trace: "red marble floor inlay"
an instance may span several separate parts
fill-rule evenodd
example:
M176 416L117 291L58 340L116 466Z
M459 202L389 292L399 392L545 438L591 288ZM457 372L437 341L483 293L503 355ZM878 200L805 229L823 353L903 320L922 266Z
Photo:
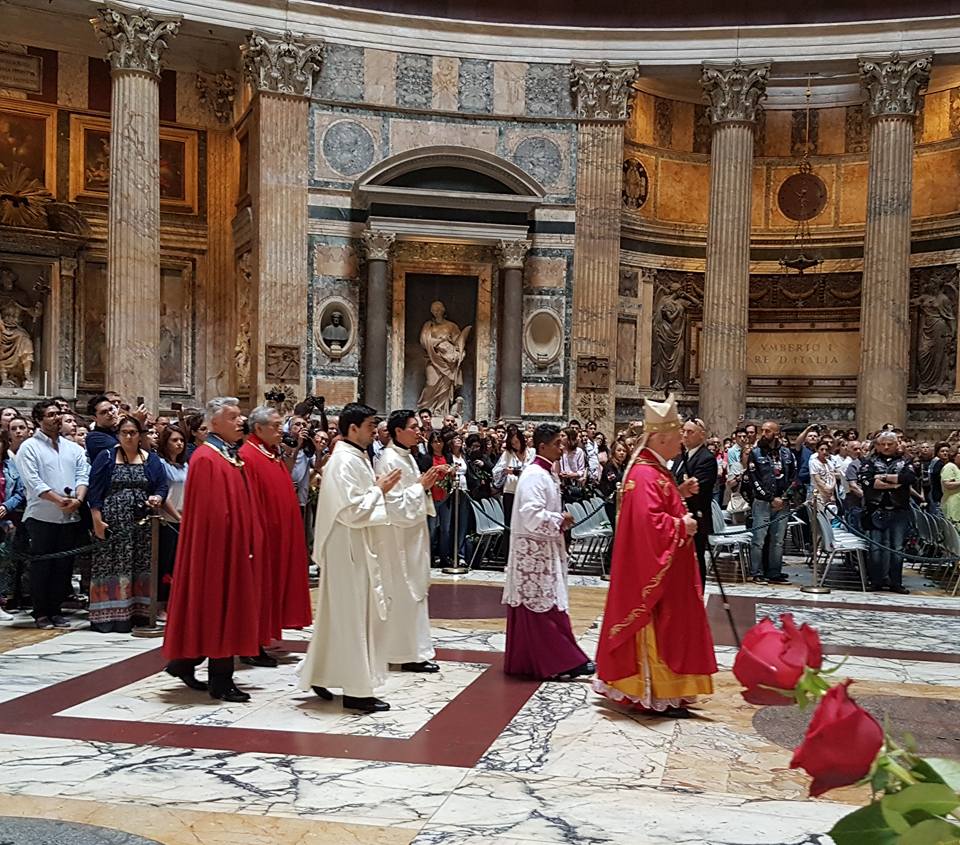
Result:
M506 606L502 604L503 585L490 586L474 584L431 584L429 597L430 615L433 620L507 618Z
M488 664L488 668L409 739L402 739L224 727L151 723L60 716L56 714L141 680L162 670L165 663L160 648L0 704L0 734L38 736L68 739L232 751L371 760L390 762L473 767L539 686L539 682L514 679L503 673L503 653L438 648L438 660ZM284 642L284 647L292 652L305 652L306 642Z

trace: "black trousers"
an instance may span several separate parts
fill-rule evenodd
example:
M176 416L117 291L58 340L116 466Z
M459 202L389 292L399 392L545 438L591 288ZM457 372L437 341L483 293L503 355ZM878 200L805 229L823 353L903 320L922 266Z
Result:
M33 604L33 618L50 617L61 614L61 605L70 593L74 558L69 557L30 561L30 588ZM24 521L30 540L30 554L35 556L60 552L76 547L78 536L77 523L50 523L30 518Z
M210 687L215 690L220 690L228 687L232 683L234 667L234 657L224 657L222 658L212 658L208 660L208 678ZM173 674L179 675L193 672L206 658L202 657L195 658L182 658L169 661L167 668Z
M707 571L706 560L706 554L709 534L698 531L694 536L695 545L698 562L702 588L705 590L706 586L706 575Z

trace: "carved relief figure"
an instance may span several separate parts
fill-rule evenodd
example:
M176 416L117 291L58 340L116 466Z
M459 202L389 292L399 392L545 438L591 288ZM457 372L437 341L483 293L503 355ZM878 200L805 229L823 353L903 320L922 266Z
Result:
M917 380L918 390L922 393L949 393L952 389L952 362L955 356L956 318L950 292L954 287L951 283L944 284L941 275L932 275L925 280L920 292L912 301L918 312L916 358Z
M0 271L0 339L0 387L20 387L32 389L33 383L34 344L30 332L25 329L21 321L25 318L32 324L42 313L42 302L31 302L26 294L15 287L18 276L10 267L2 267Z
M445 305L436 300L431 306L431 319L424 324L420 334L420 341L425 353L425 366L426 382L417 404L418 408L428 408L436 417L448 414L455 403L456 388L463 384L462 371L466 345L472 326L461 329L454 323L446 319Z
M652 385L655 389L666 387L670 381L682 381L684 356L686 349L686 331L688 319L688 307L697 303L692 296L684 292L679 281L674 280L664 288L655 304L653 316Z
M238 312L237 335L235 342L234 357L239 386L248 386L250 379L250 353L251 335L250 312L250 282L252 271L250 266L251 256L248 251L240 257L238 264Z

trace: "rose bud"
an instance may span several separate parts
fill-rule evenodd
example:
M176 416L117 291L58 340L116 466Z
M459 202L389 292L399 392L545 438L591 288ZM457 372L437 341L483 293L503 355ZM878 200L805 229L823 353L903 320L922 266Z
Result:
M816 797L831 789L853 784L866 777L882 748L884 735L881 726L872 716L849 697L847 691L848 682L832 687L824 696L813 715L802 743L795 751L790 764L790 768L803 768L813 779L810 788L810 797Z
M789 705L794 703L794 699L764 687L771 687L782 690L793 690L803 675L806 667L819 669L822 664L822 650L817 632L805 624L798 629L791 615L781 615L782 631L767 617L748 631L744 638L733 667L734 675L746 689L742 693L744 699L750 703L760 705Z

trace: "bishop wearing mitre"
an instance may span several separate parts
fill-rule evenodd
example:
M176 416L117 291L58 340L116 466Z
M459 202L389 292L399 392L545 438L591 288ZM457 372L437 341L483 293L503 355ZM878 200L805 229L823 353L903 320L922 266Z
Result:
M644 433L623 477L622 499L616 531L610 582L597 655L597 677L593 684L596 692L639 711L677 718L689 717L688 706L713 691L711 675L717 671L713 643L703 602L694 538L698 523L687 511L667 463L680 454L682 426L673 395L664 403L645 402Z
M428 492L445 472L445 466L435 466L421 473L411 451L417 447L421 439L421 426L415 410L398 410L390 414L387 423L390 442L375 460L375 473L382 476L396 470L400 472L400 482L384 496L389 525L376 527L377 548L389 600L385 637L387 662L409 672L434 673L439 671L431 638L427 597L430 584L431 553L427 517L435 515L433 501Z
M374 528L389 523L385 497L400 481L400 469L377 478L367 452L376 434L376 410L365 405L351 402L342 411L337 422L342 439L337 442L327 463L318 496L313 555L319 569L318 595L313 635L300 674L299 688L312 691L325 700L333 700L332 687L343 690L343 708L368 713L387 711L390 704L374 696L374 690L386 681L387 661L385 639L388 606L381 561L376 552Z

